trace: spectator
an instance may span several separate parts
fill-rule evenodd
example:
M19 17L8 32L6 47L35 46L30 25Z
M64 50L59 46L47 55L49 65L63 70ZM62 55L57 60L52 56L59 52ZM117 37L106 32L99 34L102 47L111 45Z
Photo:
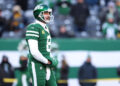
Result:
M63 38L74 37L74 36L71 32L71 35L67 30L66 26L61 26L59 30L59 36L57 37Z
M17 6L14 6L13 11L13 15L11 19L11 25L10 30L13 31L19 30L24 28L25 24L24 26L24 18L22 12L22 11L19 5L15 5Z
M1 37L6 28L6 19L2 17L2 9L0 9L0 37Z
M117 69L117 74L119 78L120 76L120 66L118 66ZM120 81L119 82L120 84Z
M92 65L90 56L89 55L85 63L80 67L78 75L79 81L80 86L95 86L96 85L96 81L95 83L90 82L92 83L88 82L82 82L82 80L85 80L88 79L86 80L91 79L96 79L97 77L97 72L96 68Z
M118 31L118 27L116 23L114 21L114 16L112 14L108 14L107 17L107 21L102 25L102 29L104 36L108 39L116 39L116 36Z
M58 0L57 3L59 14L65 15L69 15L71 3L70 4L70 0Z
M120 15L120 0L116 0L116 6L119 13Z
M30 77L27 66L27 62L28 58L23 56L21 56L20 59L20 63L21 67L20 68L16 68L15 70L15 74L17 81L17 85L15 86L29 86L30 82L28 81L30 81Z
M3 56L2 61L0 65L0 80L3 80L1 82L1 86L12 86L12 83L8 83L4 82L4 80L2 79L9 78L14 78L14 74L13 69L11 65L8 60L8 57L7 56Z
M117 69L117 74L120 78L120 65Z
M111 1L110 1L107 6L108 7L104 7L103 10L102 8L99 14L99 16L101 20L101 24L103 24L106 20L106 18L108 14L112 14L114 16L115 20L115 22L118 22L119 18L120 17L118 12L115 6L115 3Z
M73 18L74 18L74 22L76 27L76 30L80 32L85 31L86 19L88 18L89 14L88 6L85 4L84 0L77 0L78 2L78 3L72 6L71 11L70 13Z
M50 29L53 35L54 33L55 36L59 35L59 33L60 29L57 28L59 28L64 25L66 25L64 26L68 29L66 30L70 32L67 32L71 34L72 32L74 35L73 22L73 18L69 15L61 15L57 14L56 16L55 14L55 19L52 25L52 22L51 24L51 28ZM61 21L62 21L62 22L61 23Z
M64 57L62 61L62 66L60 72L60 79L63 80L68 80L69 67L67 63L66 64L65 56L62 57ZM68 86L68 83L62 83L58 86Z

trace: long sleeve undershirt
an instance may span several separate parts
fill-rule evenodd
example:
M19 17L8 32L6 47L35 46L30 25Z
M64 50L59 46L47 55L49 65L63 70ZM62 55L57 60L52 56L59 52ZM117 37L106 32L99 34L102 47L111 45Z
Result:
M34 58L39 61L45 64L49 63L48 62L48 58L47 60L41 53L38 48L38 41L33 39L29 39L28 42L30 50L31 53Z

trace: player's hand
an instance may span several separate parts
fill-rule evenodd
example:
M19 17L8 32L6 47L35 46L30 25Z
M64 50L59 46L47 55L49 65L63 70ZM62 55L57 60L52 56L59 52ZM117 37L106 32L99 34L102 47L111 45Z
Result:
M48 66L55 67L56 67L58 63L57 59L53 58L50 57L50 58L47 59L52 63Z
M48 60L48 65L51 64L51 61Z

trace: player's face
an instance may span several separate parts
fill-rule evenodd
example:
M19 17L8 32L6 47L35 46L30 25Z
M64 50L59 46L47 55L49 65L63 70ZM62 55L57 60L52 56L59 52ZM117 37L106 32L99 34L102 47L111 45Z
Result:
M109 19L108 20L109 23L113 23L114 21L115 20L111 18Z
M50 21L50 12L46 11L43 13L45 21Z

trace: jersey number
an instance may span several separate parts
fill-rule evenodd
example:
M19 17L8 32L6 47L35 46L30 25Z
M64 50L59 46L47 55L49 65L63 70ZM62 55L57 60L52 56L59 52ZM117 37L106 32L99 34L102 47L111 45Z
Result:
M51 37L49 36L47 36L47 42L46 46L47 52L50 52L51 48L50 49L51 41Z

